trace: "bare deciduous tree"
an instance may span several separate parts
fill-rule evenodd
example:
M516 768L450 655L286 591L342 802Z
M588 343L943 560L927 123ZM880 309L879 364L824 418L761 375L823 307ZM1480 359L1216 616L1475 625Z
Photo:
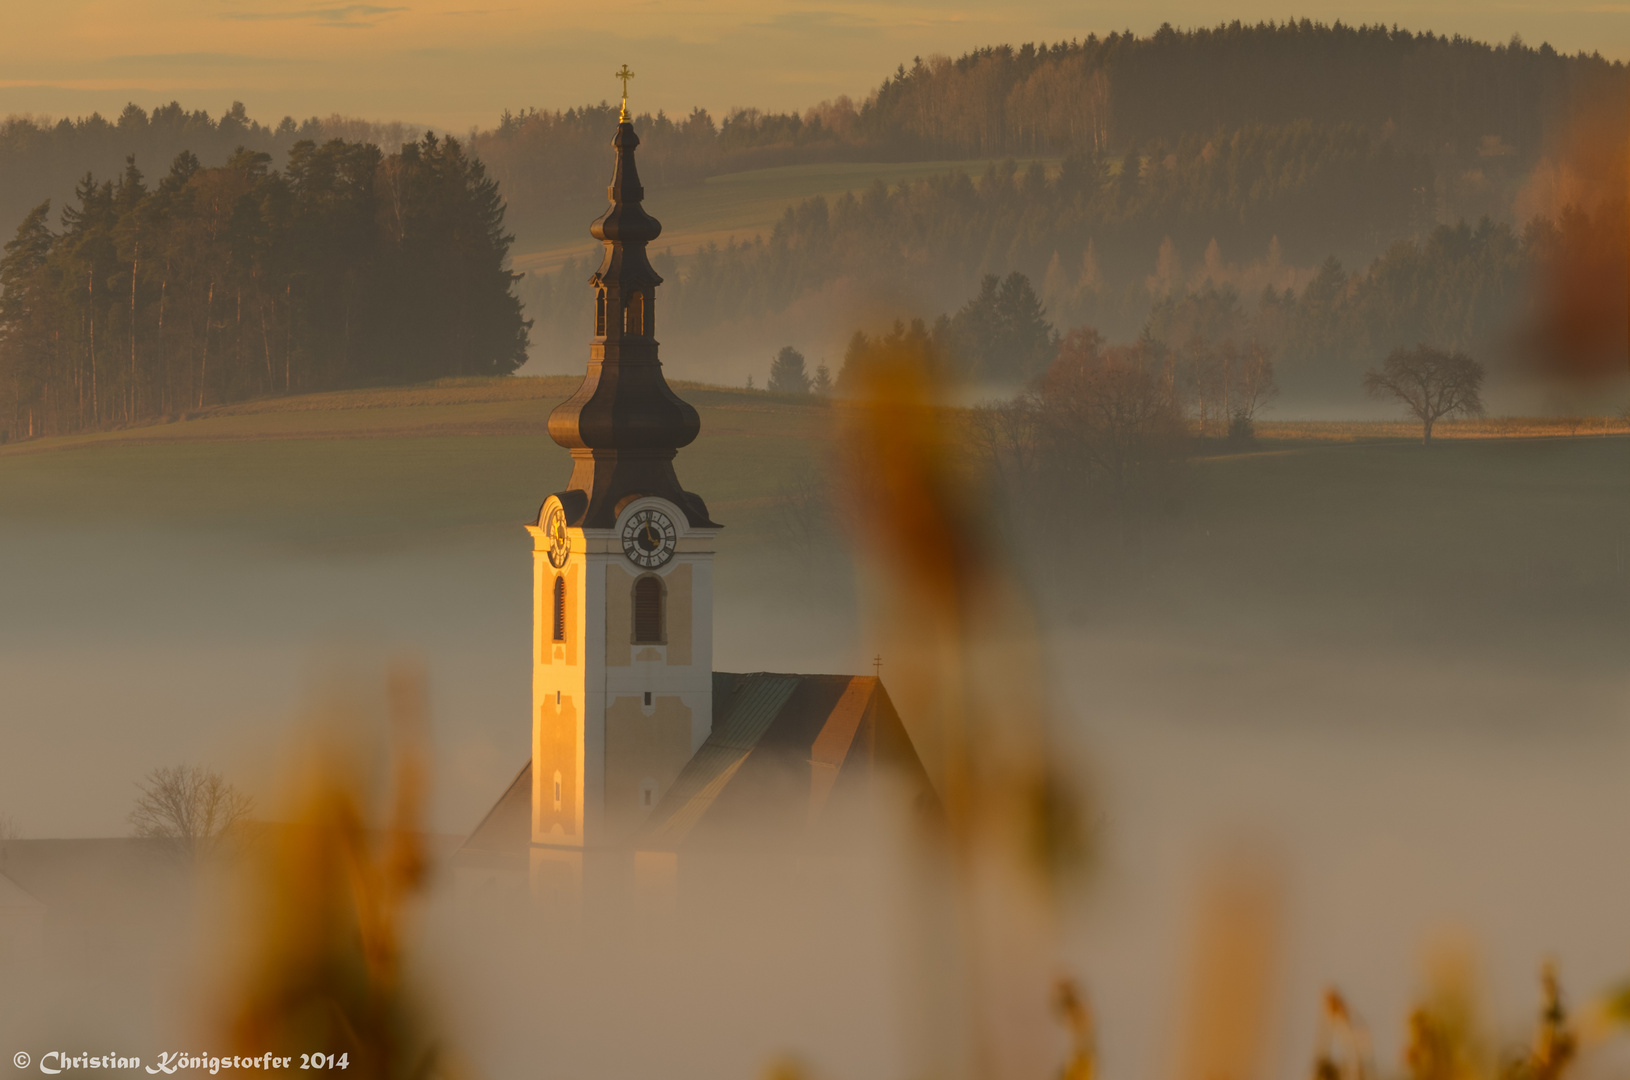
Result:
M1172 376L1162 351L1144 342L1130 346L1085 349L1078 357L1065 348L1044 381L1042 391L1046 436L1055 467L1069 471L1083 466L1105 480L1125 530L1131 500L1147 487L1151 476L1178 455L1187 438Z
M1169 467L1183 455L1189 443L1177 394L1175 372L1166 351L1149 341L1126 347L1106 346L1094 330L1079 327L1062 340L1057 358L1038 389L1007 402L986 405L974 410L969 427L970 446L987 473L1030 521L1031 531L1049 535L1057 527L1082 523L1089 501L1103 499L1125 547L1136 547L1140 517Z
M970 410L971 448L999 488L1020 499L1029 499L1036 493L1031 490L1040 477L1043 450L1041 425L1042 411L1039 395L1022 394L1009 401L983 403Z
M1231 417L1242 417L1247 421L1254 421L1258 413L1278 396L1278 389L1274 375L1273 350L1255 338L1250 338L1237 354L1233 381L1234 387Z
M1194 401L1198 415L1200 439L1204 439L1208 433L1209 421L1213 416L1222 417L1226 423L1226 402L1222 400L1226 390L1226 370L1224 354L1214 344L1199 334L1193 334L1185 342L1181 353L1183 370L1188 393Z
M195 764L155 768L138 786L140 793L129 818L136 836L170 841L180 853L190 858L205 854L235 825L245 819L252 809L252 800L223 779L221 775Z
M1249 432L1257 414L1278 395L1271 349L1256 338L1248 338L1242 346L1231 337L1216 343L1195 333L1186 341L1180 354L1182 375L1187 395L1192 399L1198 412L1199 434L1202 439L1208 435L1212 418L1220 419L1227 424L1231 439L1240 431Z
M1394 398L1402 402L1423 424L1423 443L1430 444L1434 423L1445 417L1482 415L1484 411L1480 396L1484 373L1483 367L1462 352L1450 353L1421 343L1412 349L1397 349L1386 359L1381 370L1367 372L1362 383L1371 397Z

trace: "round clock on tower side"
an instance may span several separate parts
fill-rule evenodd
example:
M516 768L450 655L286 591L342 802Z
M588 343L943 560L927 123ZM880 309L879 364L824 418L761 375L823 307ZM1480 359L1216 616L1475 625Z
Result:
M676 529L671 519L659 509L643 509L632 515L622 530L622 544L624 553L635 565L648 569L660 568L671 559L676 548Z
M570 553L570 542L563 510L557 505L549 515L545 523L545 532L549 542L548 556L550 563L554 568L559 569L565 566Z

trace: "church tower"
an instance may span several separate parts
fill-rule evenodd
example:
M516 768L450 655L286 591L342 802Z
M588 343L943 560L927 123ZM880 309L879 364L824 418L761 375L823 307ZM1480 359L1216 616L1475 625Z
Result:
M660 223L645 212L634 153L640 141L628 119L626 98L612 145L616 154L607 210L590 228L606 249L601 267L588 281L594 292L594 328L585 378L575 394L550 414L549 435L572 453L573 470L566 490L548 496L534 525L533 717L531 819L532 871L535 887L545 891L581 883L584 854L625 844L709 735L712 722L712 566L717 529L702 499L680 487L672 460L699 433L699 414L666 384L657 355L655 288L663 282L648 260L645 247L660 234Z

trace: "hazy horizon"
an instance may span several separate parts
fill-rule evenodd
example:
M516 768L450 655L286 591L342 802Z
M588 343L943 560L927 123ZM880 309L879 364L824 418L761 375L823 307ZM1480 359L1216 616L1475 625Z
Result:
M1120 1L1082 9L1053 0L1016 7L970 0L944 5L851 3L747 5L718 1L620 7L637 26L612 27L604 11L556 4L529 8L476 8L454 3L312 5L294 0L162 0L126 8L72 0L66 5L13 11L0 46L0 114L115 115L131 100L147 109L173 99L216 116L237 99L259 120L337 114L458 131L492 125L504 109L563 108L615 98L619 86L610 73L625 62L637 73L630 95L637 109L685 113L699 105L718 115L738 106L790 111L845 94L861 99L900 63L935 53L955 55L986 45L1067 39L1124 30L1148 35L1164 22L1186 27L1295 18L1391 25L1500 43L1519 33L1530 45L1546 41L1563 53L1599 51L1611 60L1630 57L1630 7L1603 4L1469 3L1464 0L1347 4L1318 0L1292 11L1266 0L1226 5L1192 0L1153 7Z

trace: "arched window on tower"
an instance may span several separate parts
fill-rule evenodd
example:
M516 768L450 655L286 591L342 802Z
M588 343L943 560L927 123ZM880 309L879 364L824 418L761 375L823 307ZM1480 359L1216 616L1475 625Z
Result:
M635 582L633 593L634 621L634 644L665 644L664 607L664 586L662 580L654 575L645 575Z
M641 335L645 334L644 301L643 293L636 292L629 298L625 311L625 333L632 335Z
M554 581L553 592L553 641L563 643L566 639L566 585L563 576L557 576Z
M606 290L602 288L597 291L597 298L595 336L605 336L607 322L606 315Z

